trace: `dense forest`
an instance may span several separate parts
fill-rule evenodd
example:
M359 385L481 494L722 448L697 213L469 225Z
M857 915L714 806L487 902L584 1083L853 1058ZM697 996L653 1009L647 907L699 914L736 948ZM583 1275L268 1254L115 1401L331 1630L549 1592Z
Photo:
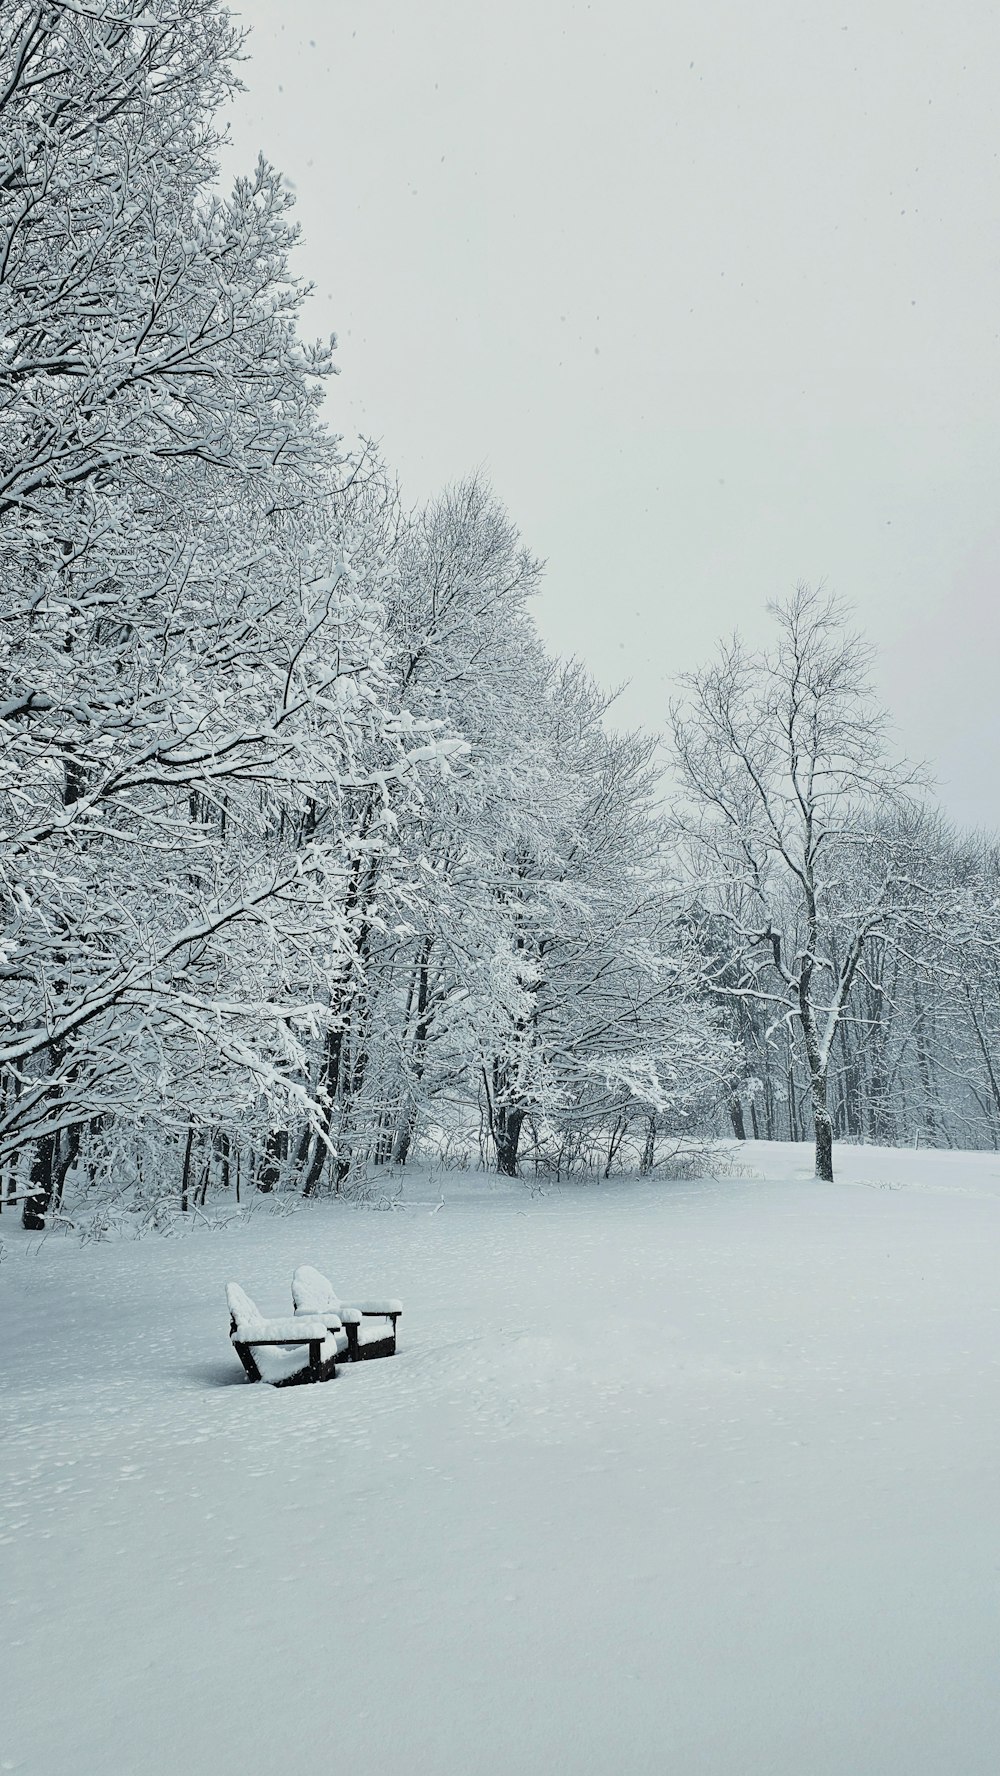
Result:
M618 731L613 696L578 663L545 652L530 613L543 570L488 485L473 476L414 511L376 450L336 438L335 343L302 340L290 189L264 160L224 194L217 175L224 105L235 85L240 34L215 0L121 0L113 14L58 0L13 0L0 19L0 1101L0 1199L34 1229L89 1204L192 1210L211 1194L361 1189L371 1168L429 1155L515 1174L677 1164L685 1142L727 1134L816 1141L818 1175L832 1176L832 1140L1000 1145L1000 854L990 838L955 834L933 806L924 772L895 759L869 688L870 660L845 611L822 591L803 587L774 606L772 648L755 655L735 641L685 684L662 736Z

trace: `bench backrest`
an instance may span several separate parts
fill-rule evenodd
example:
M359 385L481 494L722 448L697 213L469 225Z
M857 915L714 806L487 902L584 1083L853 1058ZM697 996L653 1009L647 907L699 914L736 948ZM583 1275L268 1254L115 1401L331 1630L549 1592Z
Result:
M264 1317L255 1304L239 1284L231 1282L226 1285L227 1304L233 1320L234 1329L242 1339L248 1339L254 1330L261 1331L264 1324Z
M330 1280L312 1266L306 1265L297 1268L293 1274L292 1285L293 1304L296 1312L338 1313L341 1306L340 1298L335 1294Z

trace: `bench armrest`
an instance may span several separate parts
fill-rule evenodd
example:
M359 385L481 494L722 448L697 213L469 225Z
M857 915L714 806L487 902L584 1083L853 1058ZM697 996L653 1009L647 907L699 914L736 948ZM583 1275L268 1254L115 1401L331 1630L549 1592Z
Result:
M316 1316L301 1315L282 1318L247 1321L235 1324L232 1333L232 1341L248 1344L300 1344L325 1340L327 1329L322 1319Z
M297 1322L303 1319L320 1319L328 1331L335 1332L343 1329L343 1323L340 1309L300 1308L295 1310L294 1317Z

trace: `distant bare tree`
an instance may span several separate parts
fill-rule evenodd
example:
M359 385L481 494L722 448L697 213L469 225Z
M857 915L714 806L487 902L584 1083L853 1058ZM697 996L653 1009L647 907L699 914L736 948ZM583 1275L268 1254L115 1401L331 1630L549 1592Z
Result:
M833 1179L833 1122L826 1093L832 1046L870 946L889 935L905 906L920 896L907 873L901 822L890 817L910 807L923 773L911 764L892 762L886 751L886 716L873 700L868 680L870 647L848 626L843 606L820 590L800 586L790 601L770 607L778 630L775 648L754 654L736 637L707 669L684 678L687 702L672 711L674 759L682 793L673 819L675 836L699 924L706 933L706 977L715 992L766 1008L771 1029L783 1023L800 1036L808 1068L818 1179Z

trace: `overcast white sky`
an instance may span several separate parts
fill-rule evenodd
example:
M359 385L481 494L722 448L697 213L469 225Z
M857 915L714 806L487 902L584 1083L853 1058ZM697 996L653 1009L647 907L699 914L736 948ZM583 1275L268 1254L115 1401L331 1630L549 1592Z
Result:
M759 637L767 599L819 578L850 601L879 649L878 681L905 749L933 761L946 807L963 822L999 826L1000 314L1000 10L989 0L798 0L493 0L245 0L236 8L252 29L246 93L231 116L236 157L247 164L261 148L296 186L305 238L297 268L316 283L307 330L339 333L341 373L327 399L335 429L377 437L413 503L476 466L484 470L548 569L537 620L555 649L579 654L605 683L630 678L622 719L659 728L674 673L699 665L734 626Z

